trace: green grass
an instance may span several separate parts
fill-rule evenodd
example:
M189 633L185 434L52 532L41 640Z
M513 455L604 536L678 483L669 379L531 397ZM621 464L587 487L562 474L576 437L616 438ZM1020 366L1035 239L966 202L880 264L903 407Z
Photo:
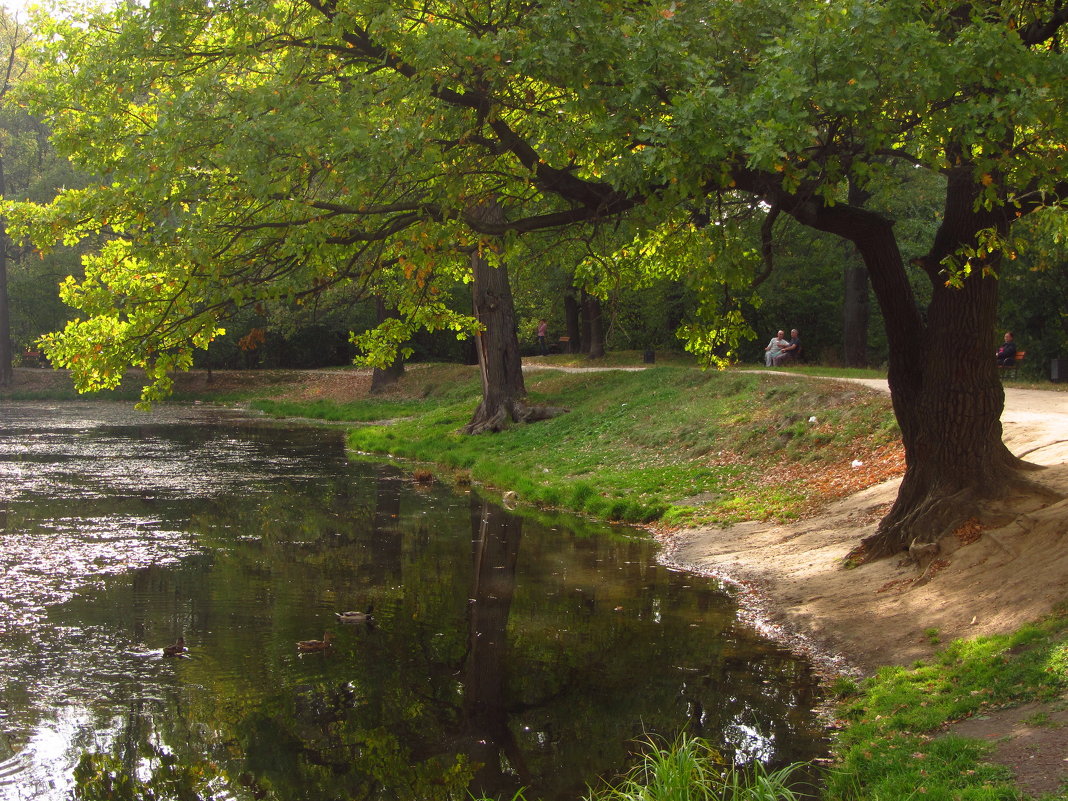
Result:
M468 436L459 432L478 404L480 393L476 370L452 365L412 370L392 397L343 405L253 403L255 407L292 416L354 421L391 420L390 425L366 425L349 433L349 447L361 453L389 455L436 466L440 475L458 474L491 488L515 491L524 504L563 509L605 519L633 522L714 522L791 517L812 494L804 479L776 479L775 471L787 465L809 466L848 463L859 453L895 440L898 435L888 397L828 382L804 382L789 377L662 366L639 372L608 371L581 374L538 370L525 376L530 402L570 408L568 414L535 424L517 425L500 434Z
M829 801L857 801L916 798L961 801L1019 798L1007 769L984 762L990 746L979 741L941 735L941 730L950 722L1033 701L1058 702L1068 690L1068 615L1061 612L1009 635L954 641L932 661L910 668L886 667L860 687L855 696L844 703L839 713L848 723L837 741L838 770L832 772L824 797Z
M630 771L617 780L589 790L583 801L795 801L811 797L799 791L797 775L807 766L802 763L771 771L758 761L745 768L726 764L721 756L702 739L682 735L674 743L663 744L653 739L646 741L639 761ZM518 792L512 801L521 801L525 794ZM485 798L477 801L491 801Z

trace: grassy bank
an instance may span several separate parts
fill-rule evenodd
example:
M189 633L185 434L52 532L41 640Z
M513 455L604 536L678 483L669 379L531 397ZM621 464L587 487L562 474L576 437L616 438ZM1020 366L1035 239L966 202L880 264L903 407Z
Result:
M474 368L443 365L411 370L388 397L347 403L256 401L252 405L273 415L361 421L390 419L389 424L360 426L349 433L349 446L358 452L389 455L432 466L441 475L517 493L520 503L562 509L605 519L635 522L693 523L794 517L834 493L877 481L899 464L896 454L897 430L887 397L850 384L755 373L706 371L660 365L644 371L570 372L544 370L527 373L526 382L531 402L569 408L568 414L536 424L517 426L497 435L467 436L459 433L477 405L481 391Z
M830 773L828 786L822 797L834 801L919 798L946 801L1005 801L1022 798L1009 769L986 761L995 744L1009 733L992 726L992 736L984 740L956 735L951 724L957 721L988 718L1000 709L1034 703L1034 709L1024 723L1036 731L1031 757L1040 756L1038 742L1063 727L1068 700L1068 609L1063 608L1045 620L1029 625L1010 635L951 642L935 660L908 668L886 668L859 687L845 680L839 682L841 729L837 742L838 766ZM1063 747L1047 776L1065 775ZM1040 797L1051 799L1068 797L1068 785Z

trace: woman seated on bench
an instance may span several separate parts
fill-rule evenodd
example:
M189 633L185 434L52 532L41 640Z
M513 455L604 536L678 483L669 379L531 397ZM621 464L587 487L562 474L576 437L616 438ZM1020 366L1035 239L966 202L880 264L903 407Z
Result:
M1014 340L1014 336L1011 331L1007 331L1004 335L1004 344L997 350L996 355L997 364L1002 367L1016 367L1016 346Z

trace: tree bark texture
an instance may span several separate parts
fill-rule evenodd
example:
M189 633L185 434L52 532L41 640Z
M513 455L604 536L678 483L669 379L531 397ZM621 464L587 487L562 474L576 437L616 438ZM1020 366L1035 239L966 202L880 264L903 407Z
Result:
M465 430L468 434L502 430L510 422L524 420L524 401L526 394L516 324L514 305L507 270L504 265L493 267L479 250L471 254L473 316L484 328L475 338L481 378L483 399ZM480 207L479 213L490 219L503 219L503 212L498 204L494 203Z
M997 268L997 261L975 262L960 288L947 286L941 261L963 244L975 242L977 232L992 227L1004 230L1006 223L995 214L974 210L975 194L970 174L962 173L950 177L943 223L933 247L923 260L935 293L925 316L917 306L905 272L891 222L866 210L846 206L828 207L802 221L854 241L863 259L885 319L889 348L888 383L906 454L906 471L895 503L872 536L865 540L859 554L869 559L907 550L913 544L933 542L977 513L980 501L1002 498L1012 487L1025 482L1020 472L1024 465L1003 445L1000 421L1005 399L994 361L992 347L999 282L983 268Z
M603 358L605 354L603 315L602 305L600 299L584 292L582 306L584 335L583 339L584 351L589 359Z
M513 299L506 265L492 266L479 250L471 254L473 315L483 328L475 338L483 397L471 420L464 429L465 433L473 434L499 431L514 422L532 422L551 418L567 412L564 408L527 405ZM503 213L497 203L480 206L479 213L492 222L503 220Z

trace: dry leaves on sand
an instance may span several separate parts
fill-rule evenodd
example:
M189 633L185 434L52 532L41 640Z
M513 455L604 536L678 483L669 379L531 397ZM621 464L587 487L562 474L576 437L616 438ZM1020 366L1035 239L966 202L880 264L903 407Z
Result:
M769 467L779 479L796 484L804 490L807 498L796 510L801 518L809 517L823 509L828 503L844 498L902 475L905 469L904 448L899 442L882 445L853 455L852 459L845 459L829 464L825 462L777 464Z

